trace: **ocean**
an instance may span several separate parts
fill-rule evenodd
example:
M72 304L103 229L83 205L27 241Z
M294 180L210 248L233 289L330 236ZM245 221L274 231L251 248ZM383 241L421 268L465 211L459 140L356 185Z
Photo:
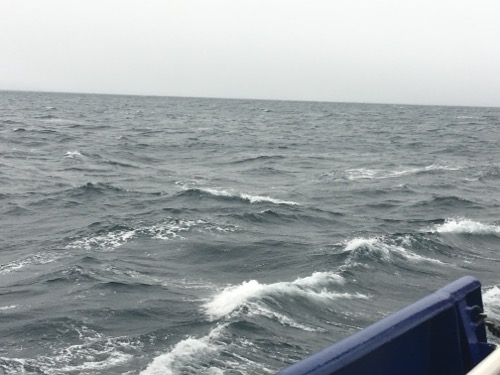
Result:
M454 107L69 94L0 91L0 374L191 374L230 375L271 374L363 328L463 275L472 275L482 281L484 303L491 320L500 320L500 108Z

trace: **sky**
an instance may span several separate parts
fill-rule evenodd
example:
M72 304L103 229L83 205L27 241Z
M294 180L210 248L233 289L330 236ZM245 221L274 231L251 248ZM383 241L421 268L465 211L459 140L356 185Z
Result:
M500 1L495 0L138 0L0 0L0 90L15 90L262 99L484 106L500 106Z

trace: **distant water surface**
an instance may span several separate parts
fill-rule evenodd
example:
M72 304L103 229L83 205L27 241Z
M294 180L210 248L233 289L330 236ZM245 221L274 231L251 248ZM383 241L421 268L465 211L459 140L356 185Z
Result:
M0 91L0 374L271 374L349 335L463 275L472 275L482 280L486 309L492 319L500 320L500 108L415 106L32 93Z

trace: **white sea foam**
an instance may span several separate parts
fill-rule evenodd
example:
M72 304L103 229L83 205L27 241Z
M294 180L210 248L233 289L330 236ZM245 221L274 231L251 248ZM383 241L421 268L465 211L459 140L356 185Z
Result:
M29 266L36 265L41 265L53 262L60 258L61 254L52 253L48 252L48 253L35 254L21 259L14 260L6 264L0 265L0 275L9 273Z
M310 276L297 279L291 282L280 282L269 284L262 284L255 280L245 281L239 285L227 287L202 306L210 320L217 320L229 315L234 311L245 305L249 302L255 302L265 296L274 295L299 295L306 298L315 299L325 299L348 298L353 295L342 293L329 292L326 287L333 283L338 284L342 284L345 280L340 276L330 272L315 272Z
M249 316L256 315L263 316L273 320L277 320L281 324L285 326L289 326L298 329L311 332L318 331L318 329L299 323L287 316L268 309L256 303L249 303Z
M78 157L83 155L78 151L67 151L65 155L65 157L69 158L73 158Z
M87 360L82 363L78 365L68 364L61 367L60 371L69 373L73 373L78 372L78 373L90 371L102 370L114 367L121 364L125 363L134 357L129 354L115 351L111 351L105 350L104 353L97 352L90 355L89 354L85 355ZM107 354L107 358L100 360L98 355L102 356L103 353Z
M198 190L208 193L214 196L217 196L237 198L247 201L253 204L256 203L268 203L288 205L300 205L299 203L292 201L278 199L267 196L253 195L245 193L239 193L231 191L214 189L212 188L198 188Z
M276 372L266 367L259 361L255 361L252 355L248 356L244 353L249 353L261 350L250 341L241 337L227 335L225 325L218 325L202 338L189 337L176 344L166 353L160 355L153 360L147 368L139 374L144 375L180 375L189 374L212 375L221 375L226 373L251 374L272 374Z
M182 235L183 232L189 232L193 227L202 232L211 233L218 232L222 233L235 231L236 226L232 225L220 225L200 220L170 219L160 223L148 226L143 225L139 226L135 229L110 231L100 235L90 237L88 236L76 239L66 246L66 248L90 250L93 249L99 249L103 251L113 251L139 236L148 236L159 240L186 239Z
M385 260L390 261L397 257L416 262L421 262L425 261L434 263L445 264L437 259L426 257L416 254L400 245L396 244L393 240L383 237L373 237L371 238L355 238L345 243L344 251L351 253L349 260L351 263L363 254L376 255ZM408 239L404 238L401 243L404 244L408 244Z
M139 353L143 344L139 340L135 340L125 337L107 337L85 326L81 327L72 326L70 329L77 333L82 343L58 348L54 347L52 355L41 355L34 358L23 359L21 358L2 358L8 362L12 368L13 373L32 373L27 371L27 367L39 369L39 372L48 374L77 373L93 373L97 371L101 371L121 365L124 365L134 357L132 353Z
M463 218L459 218L457 219L447 219L444 224L437 225L430 231L436 233L448 233L467 234L490 235L500 235L500 226L485 224L471 220Z
M376 178L380 175L381 171L379 170L368 169L362 168L358 168L356 169L349 169L345 171L347 179L350 180L354 180L371 179Z
M487 314L490 320L496 321L500 320L500 289L497 285L493 287L488 289L483 292L483 300L486 314Z
M206 224L206 222L202 220L176 220L162 223L148 227L141 227L136 231L150 235L157 239L167 240L171 239L176 238L184 239L180 233L189 231L191 227L193 227L202 224Z
M437 164L433 164L428 166L415 168L411 168L395 170L391 170L373 169L361 168L349 169L345 171L345 177L349 180L381 179L394 178L425 172L438 170L453 171L459 170L460 168L452 166L442 165Z
M108 337L85 326L73 328L78 334L83 343L69 346L55 350L53 356L48 357L38 357L37 361L41 368L45 370L49 373L53 373L54 364L56 364L58 369L62 372L70 373L103 370L124 364L133 358L132 352L139 352L143 344L138 340L125 337Z
M367 238L369 239L363 238L354 238L346 243L345 250L346 251L354 251L364 246L367 246L373 248L375 244L379 242L379 238Z
M19 306L17 305L7 305L9 306L4 306L0 307L0 311L3 311L15 309Z
M211 357L218 351L227 345L218 340L225 325L220 325L215 328L207 335L200 338L190 337L177 343L170 351L155 358L151 364L146 369L141 372L141 375L180 375L184 373L182 370L188 366L193 374L193 370L197 370L196 373L202 373L203 367L200 363L205 358ZM222 374L221 370L214 368L209 368L204 371L205 374Z
M90 250L96 248L106 251L112 251L128 242L131 239L136 236L137 232L136 230L121 230L110 232L105 234L92 237L84 237L74 240L65 247L71 249L79 249Z
M282 200L265 196L254 195L246 194L240 194L240 197L245 200L249 201L251 203L256 203L267 202L275 204L292 205L300 205L299 203L292 201Z

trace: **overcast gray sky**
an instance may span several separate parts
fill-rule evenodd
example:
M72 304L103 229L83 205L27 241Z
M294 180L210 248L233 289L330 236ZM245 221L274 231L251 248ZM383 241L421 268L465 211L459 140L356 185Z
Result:
M226 0L0 0L0 89L212 97L427 104L500 106L500 0L494 0Z

